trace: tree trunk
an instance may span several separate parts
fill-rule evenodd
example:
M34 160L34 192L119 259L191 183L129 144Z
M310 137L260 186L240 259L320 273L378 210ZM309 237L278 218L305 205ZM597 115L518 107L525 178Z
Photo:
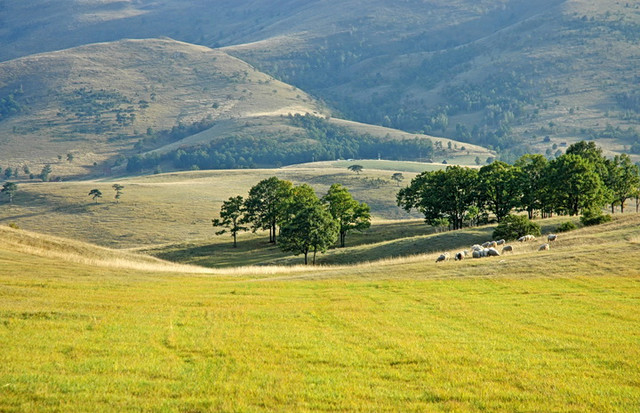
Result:
M620 207L620 210L621 214L624 213L624 201L626 200L622 200Z
M237 248L237 235L234 231L233 236L233 247L236 248Z
M305 250L304 253L304 264L307 265L308 263L308 250Z

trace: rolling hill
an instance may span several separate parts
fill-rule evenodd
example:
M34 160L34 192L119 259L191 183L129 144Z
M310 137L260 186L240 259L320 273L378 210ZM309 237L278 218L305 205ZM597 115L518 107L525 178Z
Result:
M154 1L104 1L93 3L76 0L67 0L53 5L43 0L28 3L6 0L0 2L1 15L0 43L8 45L0 51L0 59L8 59L95 42L168 36L185 42L218 48L252 64L255 68L324 100L336 117L418 133L436 134L501 150L503 159L510 160L525 152L541 152L553 157L567 145L581 139L594 139L610 153L627 151L640 154L637 81L635 72L640 32L640 9L636 3L611 0L477 1L408 0L391 4L387 1L334 0L314 3L258 0L250 2Z
M55 176L122 173L131 155L152 156L174 152L180 148L200 147L213 141L232 146L238 138L252 146L256 140L275 145L282 141L297 144L296 151L304 151L314 140L302 126L294 124L290 116L308 114L329 118L329 112L322 103L295 87L281 82L222 51L165 39L146 39L94 44L65 50L26 57L0 63L0 90L8 96L0 122L0 167L17 169L25 177L29 175L24 166L35 174L46 164L52 164ZM331 121L356 137L365 133L385 141L433 138L425 135L410 134L387 128L374 128L353 122ZM478 156L483 159L494 155L483 147L467 144L464 151L449 150L450 140L440 139L442 149L438 155L450 160L464 157L463 162L470 163ZM314 160L311 155L301 155L304 162ZM465 145L454 141L456 149ZM228 148L223 156L229 159Z

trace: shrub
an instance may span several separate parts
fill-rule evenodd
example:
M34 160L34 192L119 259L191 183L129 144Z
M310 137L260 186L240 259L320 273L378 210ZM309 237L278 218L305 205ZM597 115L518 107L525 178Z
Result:
M598 225L607 222L611 221L612 219L611 215L607 214L603 214L601 210L595 209L584 210L580 219L581 223L585 226L589 226Z
M577 229L577 226L571 221L567 221L563 223L556 228L556 232L568 232Z
M526 216L520 215L508 215L496 228L493 233L493 239L500 239L513 240L528 234L537 236L541 236L540 225L529 220Z

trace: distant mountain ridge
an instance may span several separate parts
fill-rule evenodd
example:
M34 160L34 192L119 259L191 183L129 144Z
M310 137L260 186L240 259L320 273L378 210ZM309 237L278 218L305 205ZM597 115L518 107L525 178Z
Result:
M323 100L327 108L311 110L351 120L425 134L438 135L499 150L502 158L509 161L525 152L541 152L552 158L570 143L583 139L595 139L608 153L627 152L640 155L640 92L637 86L637 59L640 54L640 4L610 0L462 0L344 1L302 2L289 0L251 1L103 0L99 2L64 0L57 2L0 0L0 60L98 42L109 42L127 38L156 38L164 36L217 49L251 64L255 68ZM0 113L15 111L17 106L7 97L21 91L20 84L0 83L0 98L6 99ZM172 124L177 115L170 115L162 125ZM7 133L6 122L0 120L0 132Z

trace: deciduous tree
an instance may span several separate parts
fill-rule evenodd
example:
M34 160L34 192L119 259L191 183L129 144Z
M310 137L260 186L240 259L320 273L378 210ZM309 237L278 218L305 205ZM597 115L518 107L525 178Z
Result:
M242 231L246 231L248 228L241 225L245 208L244 205L244 200L242 196L230 197L227 201L223 201L220 214L220 218L213 219L212 223L214 227L224 227L224 229L216 232L216 235L221 235L227 232L230 232L233 238L233 248L237 247L237 234Z
M270 234L269 241L276 244L276 232L278 223L281 219L282 214L285 213L285 208L290 197L293 186L291 182L279 179L275 176L261 181L250 189L249 194L245 202L245 217L243 221L251 224L251 228L254 232L260 229L269 230Z
M370 227L371 216L370 211L370 207L365 203L354 200L352 196L345 187L339 184L333 184L326 195L321 200L328 205L328 210L334 219L336 219L339 225L339 242L341 247L345 247L345 240L347 233L353 230L362 231Z
M93 199L96 203L97 204L98 202L98 198L101 198L102 196L102 192L98 189L92 189L88 194L90 197L91 195Z

